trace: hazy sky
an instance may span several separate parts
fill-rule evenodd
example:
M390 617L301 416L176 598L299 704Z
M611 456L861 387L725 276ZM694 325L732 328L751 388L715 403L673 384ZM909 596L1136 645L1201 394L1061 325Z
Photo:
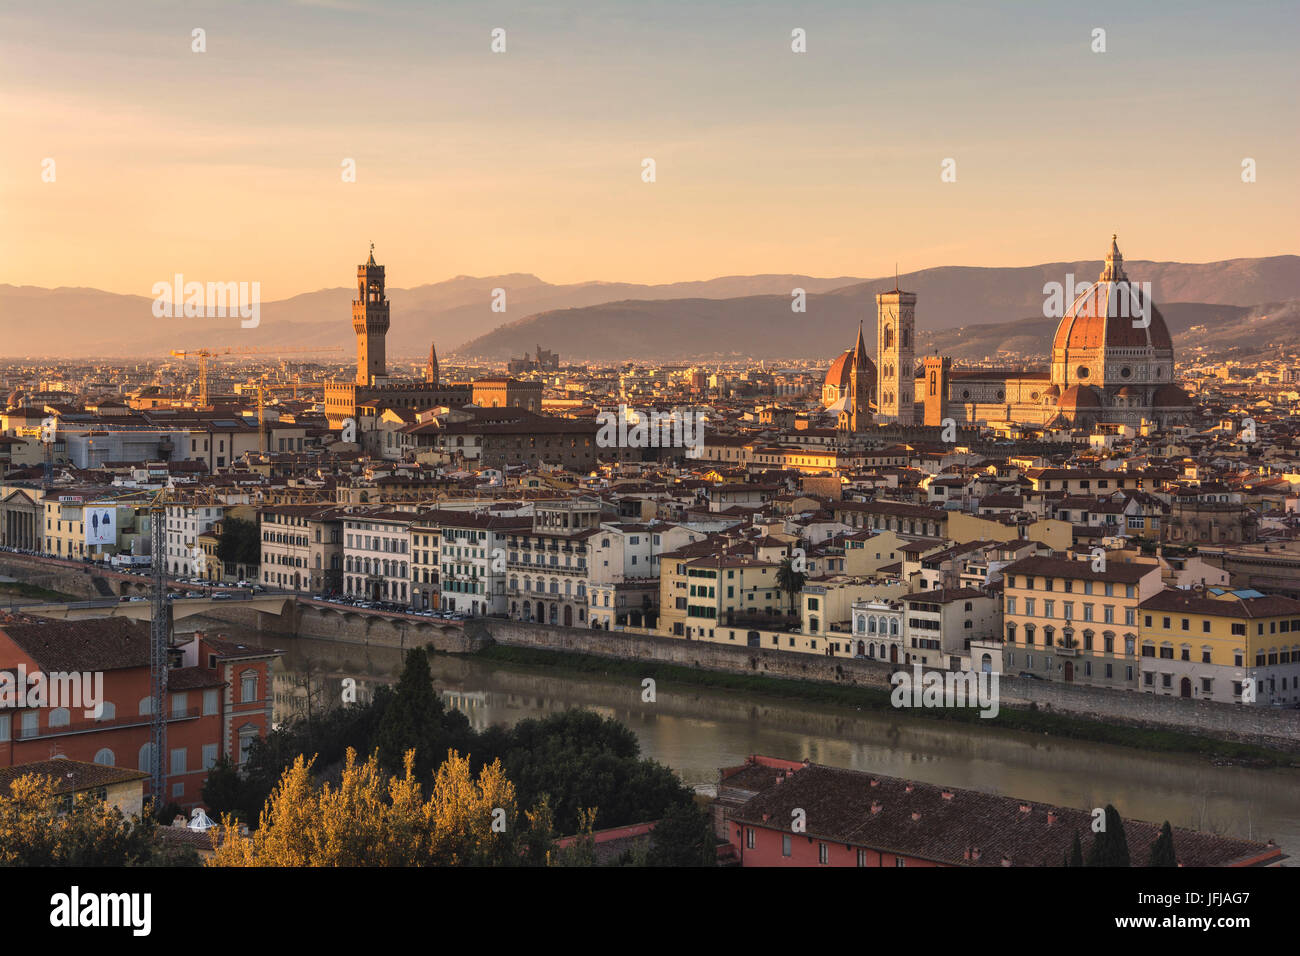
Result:
M277 2L2 2L0 16L0 283L82 286L143 294L178 271L198 281L260 281L264 300L350 283L371 239L395 288L468 275L531 272L548 281L673 281L761 271L870 276L947 264L1001 266L1102 257L1114 231L1128 259L1199 261L1300 252L1299 5L1293 2L894 3L766 2ZM506 29L506 53L491 53L491 30ZM791 52L792 29L806 30L807 53ZM940 182L943 159L956 159L956 183ZM1241 162L1256 159L1257 183L1242 183ZM656 160L657 182L641 181L643 158ZM206 53L191 52L193 29L206 30ZM1106 29L1106 53L1090 50L1096 27ZM356 160L356 183L341 181L344 159ZM42 182L44 159L54 159L55 182Z

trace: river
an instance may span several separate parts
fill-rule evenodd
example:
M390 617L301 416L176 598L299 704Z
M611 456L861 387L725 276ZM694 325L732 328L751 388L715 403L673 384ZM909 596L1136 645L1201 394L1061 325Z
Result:
M757 753L1002 794L1054 805L1088 808L1114 804L1123 816L1260 840L1271 839L1300 861L1300 770L1266 770L1213 766L1205 760L967 724L953 724L899 713L859 712L852 707L747 696L742 692L658 683L655 702L643 703L640 681L629 677L606 677L442 655L432 658L433 680L447 704L464 712L477 729L580 707L617 719L635 731L644 755L670 766L687 784L707 793L716 785L719 767L735 765ZM307 683L336 700L343 677L355 679L362 700L373 686L395 682L401 667L400 650L307 639L263 637L213 620L207 625L231 637L286 650L277 668L275 720L284 720L303 707ZM1146 848L1133 848L1137 860Z

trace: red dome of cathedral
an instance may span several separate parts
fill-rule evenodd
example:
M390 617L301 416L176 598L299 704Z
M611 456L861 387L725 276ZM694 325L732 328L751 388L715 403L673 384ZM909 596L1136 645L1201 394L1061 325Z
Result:
M852 361L853 349L848 349L833 362L826 376L824 383L824 388L831 387L838 389L842 392L846 392L849 384L849 378L852 368Z
M1163 317L1153 303L1143 303L1141 286L1129 281L1123 269L1123 260L1113 236L1112 246L1099 280L1083 290L1068 307L1058 326L1054 342L1054 349L1085 350L1101 348L1141 348L1172 349L1172 340Z

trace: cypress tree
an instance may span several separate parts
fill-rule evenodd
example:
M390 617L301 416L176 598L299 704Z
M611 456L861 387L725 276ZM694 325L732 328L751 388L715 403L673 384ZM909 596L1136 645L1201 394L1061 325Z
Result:
M1152 842L1148 867L1176 867L1177 863L1173 840L1172 830L1169 822L1165 821L1156 840Z

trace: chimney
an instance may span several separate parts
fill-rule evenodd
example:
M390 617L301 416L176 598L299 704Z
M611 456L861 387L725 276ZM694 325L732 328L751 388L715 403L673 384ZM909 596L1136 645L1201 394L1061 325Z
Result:
M770 813L762 813L762 822L768 822L770 818Z
M875 778L872 778L869 783L870 787L879 787L879 780Z
M971 858L972 862L977 862L980 860L982 853L979 848L972 848L971 853Z
M1010 867L1012 864L1011 858L1004 856L1003 857L1000 864L1004 867Z
M914 788L913 783L907 783L905 786L905 793L912 793Z
M873 801L871 806L870 811L873 815L880 813L883 808L882 804L878 801Z
M918 811L914 811L911 815L911 819L914 821L919 821L921 817L921 813Z
M1057 822L1058 818L1057 814L1049 811L1047 815L1047 823L1049 826L1053 825Z
M941 794L943 800L948 801L952 800L954 795L952 791L944 790Z
M1031 810L1031 806L1028 804L1019 804L1019 812L1023 814L1028 814Z

